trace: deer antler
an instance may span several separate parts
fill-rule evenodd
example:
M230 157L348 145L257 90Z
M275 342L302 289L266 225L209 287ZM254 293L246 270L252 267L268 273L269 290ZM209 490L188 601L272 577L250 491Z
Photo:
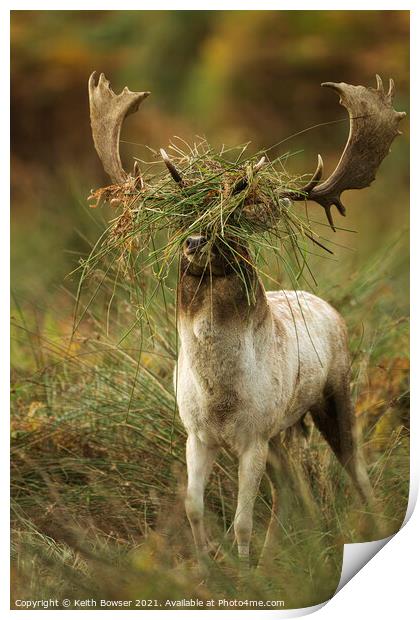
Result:
M340 96L340 104L347 108L350 120L350 130L347 143L337 166L329 178L318 185L323 170L322 158L318 155L318 167L311 181L298 192L292 192L284 195L293 200L311 200L319 203L325 210L331 228L335 231L330 208L335 205L341 215L345 216L345 208L341 201L341 193L348 189L361 189L371 184L382 161L389 152L391 143L400 132L397 128L399 123L406 116L405 112L396 112L391 105L394 92L394 81L389 79L389 91L385 93L381 78L377 75L377 88L327 82L321 85L334 89Z
M121 163L119 151L119 141L121 128L125 117L137 111L142 102L151 92L132 92L126 86L118 96L113 92L108 81L103 73L100 74L98 82L96 84L96 72L93 72L89 79L89 93L91 125L93 138L96 150L105 170L113 182L119 184L125 183L131 176L124 169ZM138 171L137 166L135 172L137 176Z
M175 165L170 159L166 152L162 147L160 151L161 156L171 175L174 181L181 186L183 185L183 181L182 176L178 169L177 169Z

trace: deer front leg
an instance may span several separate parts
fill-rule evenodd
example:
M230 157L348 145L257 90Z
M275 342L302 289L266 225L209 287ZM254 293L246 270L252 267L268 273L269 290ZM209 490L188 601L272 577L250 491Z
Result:
M205 444L195 435L189 435L187 440L186 449L186 456L188 475L188 483L185 504L186 513L191 526L195 545L199 559L199 561L206 552L206 541L204 525L204 490L210 474L213 463L217 453L217 449L210 447Z
M239 458L239 467L238 480L239 484L237 508L234 521L234 527L236 540L238 547L238 554L241 561L248 566L249 560L249 549L253 523L253 510L260 483L265 470L268 450L268 443L259 442L251 445L245 451Z

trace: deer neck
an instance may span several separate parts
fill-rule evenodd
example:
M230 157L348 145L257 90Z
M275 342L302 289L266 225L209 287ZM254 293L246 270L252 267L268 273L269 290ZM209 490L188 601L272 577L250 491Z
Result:
M248 265L244 266L241 275L233 271L222 276L214 274L209 270L196 275L192 274L184 258L181 264L181 273L178 289L178 306L180 322L186 325L204 321L209 323L209 328L212 324L215 329L236 329L250 327L263 321L269 310L264 288L255 270Z
M273 328L273 321L263 286L255 271L247 267L245 272L245 281L234 272L221 277L206 273L196 276L184 271L179 281L178 300L178 324L183 362L187 364L204 391L211 392L216 384L220 390L229 385L249 368L250 358L255 364L270 340Z

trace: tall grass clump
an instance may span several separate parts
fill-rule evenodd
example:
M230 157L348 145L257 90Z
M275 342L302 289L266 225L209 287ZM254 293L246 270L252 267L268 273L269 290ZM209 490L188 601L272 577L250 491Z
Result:
M13 373L12 459L13 601L18 598L83 598L121 600L152 600L152 607L165 608L167 599L283 600L286 609L319 603L333 594L340 576L343 543L378 538L369 516L359 504L346 477L317 431L311 431L307 449L293 432L284 435L285 474L279 539L270 565L247 576L240 575L235 554L232 525L237 493L236 462L223 451L210 478L205 500L212 549L207 580L198 575L189 526L184 515L183 497L186 480L184 452L185 432L177 416L172 377L177 354L176 317L177 254L185 237L198 231L223 244L234 238L245 241L251 250L251 258L266 286L315 288L310 259L330 257L323 238L317 234L308 218L299 218L281 193L301 186L301 179L290 178L284 170L285 157L271 161L253 177L252 168L259 157L246 158L244 149L215 151L203 141L196 147L174 147L174 160L183 173L185 183L181 188L154 164L145 169L145 186L129 191L116 185L93 192L99 204L110 201L113 218L74 272L81 282L71 301L76 308L74 324L62 322L52 308L32 308L17 298L14 312L13 333L16 360L25 359L25 365L16 364ZM396 532L403 520L408 494L408 350L404 273L403 240L398 240L360 268L347 261L329 263L328 273L317 273L318 291L342 312L349 326L353 364L353 386L362 445L377 498L376 515L383 535ZM270 516L270 492L264 479L256 505L252 560L255 566Z
M321 241L320 235L312 230L310 221L297 215L290 200L283 197L289 190L298 191L303 179L289 176L284 166L289 154L268 161L255 173L255 166L262 153L250 157L246 156L247 145L238 148L214 150L204 139L190 146L180 141L172 146L171 159L182 173L182 183L177 185L158 161L148 166L144 180L139 184L113 185L93 191L90 197L93 208L108 203L118 211L82 266L81 282L100 266L108 265L111 271L117 263L120 274L136 264L138 271L152 273L161 283L166 280L178 256L180 247L187 237L195 233L204 234L208 240L208 261L212 244L217 243L222 252L234 257L232 266L241 278L240 254L232 246L233 239L251 250L250 260L253 266L262 272L266 256L272 254L282 263L293 279L298 279L303 272L310 271L308 257L314 250L332 253ZM151 174L150 169L157 166L160 170Z

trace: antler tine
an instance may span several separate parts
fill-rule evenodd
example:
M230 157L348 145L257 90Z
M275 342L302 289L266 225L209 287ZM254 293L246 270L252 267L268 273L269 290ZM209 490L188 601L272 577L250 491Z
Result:
M160 153L164 162L168 169L174 181L180 185L183 185L183 180L181 174L173 163L170 159L165 150L161 148ZM264 155L253 168L253 174L258 173L266 163L266 158ZM247 179L242 179L234 186L233 192L236 193L244 189L247 183Z
M392 102L394 91L394 82L390 78L388 94L385 92L381 78L377 75L377 88L350 85L343 83L326 82L321 85L331 88L340 94L340 102L348 111L350 122L350 129L348 139L341 157L333 173L324 182L312 184L316 181L316 172L310 183L299 192L292 192L285 195L293 200L301 200L305 198L317 202L324 208L331 228L335 230L331 214L332 205L336 206L341 215L345 215L345 208L341 201L342 192L349 189L359 189L369 186L374 179L379 166L390 150L391 143L397 135L401 133L398 129L398 124L405 116L405 112L397 112L393 109Z
M161 148L160 153L164 162L168 169L173 179L177 184L182 185L183 183L182 175L181 174L173 163L170 159L165 150Z
M143 100L149 96L150 92L132 92L126 86L118 96L113 92L108 81L103 73L100 74L98 82L96 84L96 72L93 72L89 79L88 87L89 91L90 113L92 132L95 147L104 168L114 183L122 184L127 181L130 176L124 169L121 163L119 148L120 131L125 118L129 115L137 111Z
M378 91L382 93L384 93L383 83L381 77L377 74L376 73L377 89Z
M246 175L236 182L232 189L232 194L236 194L244 190L248 185L248 179ZM260 172L262 168L266 165L267 161L266 156L262 156L260 160L252 168L252 174L255 175Z
M264 166L267 162L267 161L265 156L262 156L260 160L258 162L253 168L253 174L257 174Z
M320 181L322 177L323 171L323 162L322 158L320 154L318 154L317 167L310 181L303 187L297 192L287 194L288 198L295 201L299 201L306 200L308 196Z

